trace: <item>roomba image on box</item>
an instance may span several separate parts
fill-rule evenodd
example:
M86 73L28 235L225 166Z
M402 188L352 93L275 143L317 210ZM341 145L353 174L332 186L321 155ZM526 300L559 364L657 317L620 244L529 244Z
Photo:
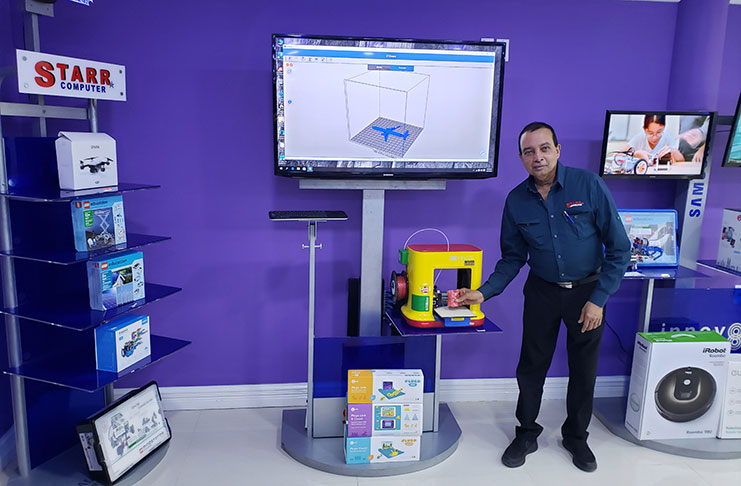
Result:
M716 394L717 385L712 375L704 369L695 367L685 367L671 371L660 380L655 391L655 400L658 411L661 416L672 422L689 422L702 416L710 409Z

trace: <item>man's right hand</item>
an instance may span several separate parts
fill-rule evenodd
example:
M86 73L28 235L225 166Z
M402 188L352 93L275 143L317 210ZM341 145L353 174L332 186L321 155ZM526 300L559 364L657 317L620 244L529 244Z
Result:
M456 301L459 305L472 305L481 304L484 300L484 296L480 291L464 288L458 289L459 295Z

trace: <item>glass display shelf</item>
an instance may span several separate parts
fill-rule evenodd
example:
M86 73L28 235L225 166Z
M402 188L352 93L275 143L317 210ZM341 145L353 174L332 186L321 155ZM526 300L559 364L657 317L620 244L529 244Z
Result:
M623 278L625 279L640 280L648 279L667 280L688 279L697 278L710 278L710 276L692 269L682 266L676 267L639 267L637 272L626 272Z
M16 190L11 188L6 192L0 192L0 197L6 197L10 199L39 202L63 202L82 197L88 197L114 195L133 191L159 188L159 185L138 184L130 183L120 183L116 186L79 190L75 191L58 189L54 190L43 189L37 190L30 189Z
M151 355L129 367L117 373L99 370L95 369L95 361L88 356L83 359L76 359L68 353L63 353L59 355L34 362L24 364L19 367L11 367L4 370L4 374L21 376L26 379L30 379L84 391L93 392L121 378L146 367L178 351L192 342L188 341L155 335L151 335Z
M93 310L84 305L59 303L43 306L37 303L21 305L14 308L1 308L0 313L12 315L21 318L78 331L82 331L93 328L131 311L162 299L180 291L180 288L150 283L145 283L145 298L104 311Z
M398 310L385 313L386 319L394 329L398 331L401 336L414 336L437 335L460 334L485 334L500 333L504 331L487 318L484 318L484 323L480 326L455 327L437 328L419 328L409 325L403 318Z
M713 260L698 260L698 264L730 275L741 277L741 271L731 269L719 265Z
M93 251L85 252L80 252L69 250L43 250L20 248L7 251L0 251L0 255L5 255L14 258L32 260L47 263L67 265L86 261L99 256L112 254L123 251L143 247L152 244L171 239L169 236L161 236L132 233L127 233L127 242L121 244Z

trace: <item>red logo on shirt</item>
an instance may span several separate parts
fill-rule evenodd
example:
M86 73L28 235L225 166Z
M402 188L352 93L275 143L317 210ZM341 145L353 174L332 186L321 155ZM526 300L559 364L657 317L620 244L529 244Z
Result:
M581 201L573 201L575 202L570 202L566 203L566 208L568 209L574 207L579 207L583 206L583 202Z

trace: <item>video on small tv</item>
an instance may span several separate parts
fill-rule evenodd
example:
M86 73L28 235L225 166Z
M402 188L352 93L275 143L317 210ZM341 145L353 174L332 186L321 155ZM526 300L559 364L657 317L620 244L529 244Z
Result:
M740 95L730 133L728 144L723 162L723 167L741 167L741 95Z
M605 138L603 145L601 176L635 176L696 178L702 176L714 120L712 113L625 112L608 111L606 119Z

